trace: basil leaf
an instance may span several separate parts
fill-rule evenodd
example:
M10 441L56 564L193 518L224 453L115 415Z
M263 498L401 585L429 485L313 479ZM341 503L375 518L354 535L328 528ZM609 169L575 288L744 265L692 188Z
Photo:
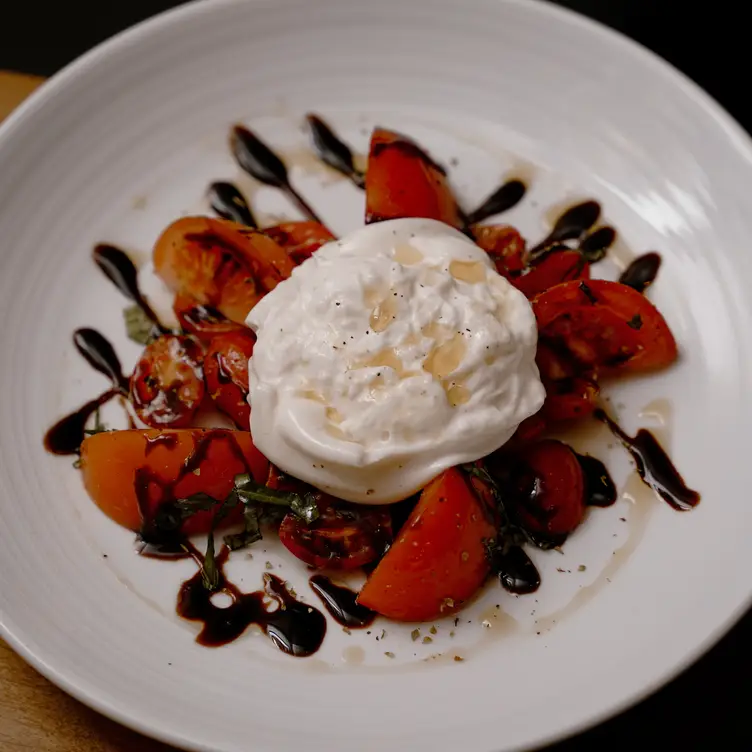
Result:
M173 503L180 513L183 519L187 519L198 512L205 511L209 511L222 502L204 493L198 493L185 498L178 499Z
M202 577L202 582L205 588L210 591L217 591L220 579L219 570L216 564L214 538L214 531L212 528L207 541L207 547L201 571Z
M108 432L109 430L101 420L100 413L100 408L97 408L94 415L94 425L92 429L85 429L84 434L88 436L96 435L96 434L104 432Z
M225 536L224 541L225 545L232 551L245 548L262 539L258 509L247 505L244 510L244 528L242 532Z
M302 495L295 492L272 489L256 482L247 474L236 475L234 481L235 491L241 499L244 504L259 503L286 507L301 520L307 524L313 523L319 516L319 512L314 493L308 492Z
M124 309L123 314L127 335L132 341L145 346L151 343L155 338L155 327L153 323L138 304L134 304Z

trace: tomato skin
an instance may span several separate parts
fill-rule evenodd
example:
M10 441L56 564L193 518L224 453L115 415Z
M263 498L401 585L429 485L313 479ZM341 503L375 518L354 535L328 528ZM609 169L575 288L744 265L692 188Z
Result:
M525 268L524 258L526 251L526 242L519 232L513 227L508 225L477 225L471 228L476 244L488 253L494 263L499 274L509 279L521 273Z
M295 265L299 265L308 258L323 245L336 239L334 235L320 222L312 221L302 221L298 222L288 222L264 229L264 233L270 237L284 249Z
M555 286L535 298L533 304L541 340L557 343L557 349L567 350L582 369L596 369L601 373L636 372L652 370L668 366L678 358L676 342L664 318L647 298L635 290L620 283L601 280L579 281L574 280Z
M232 321L243 325L250 310L263 296L291 274L294 264L282 248L262 232L227 220L204 217L186 217L174 222L164 231L155 244L153 258L155 270L172 291L188 295L203 305L215 308Z
M147 490L152 514L160 504L199 493L205 493L217 499L225 499L232 489L235 475L249 471L257 482L264 482L268 469L268 461L254 446L250 433L220 429L186 429L178 430L133 429L100 433L87 437L81 446L81 466L84 485L95 504L109 517L122 526L135 531L141 530L143 522L139 501L139 476L145 474L159 479L161 485L174 485L171 498L164 498L158 486L150 484ZM213 514L208 511L197 513L183 523L182 532L188 535L209 532ZM184 465L201 443L207 441L208 445L195 472L184 473Z
M541 293L563 282L578 279L590 279L589 264L578 251L566 250L550 252L530 268L528 272L512 279L512 284L531 300Z
M546 390L546 398L543 406L538 415L547 423L570 421L585 417L595 411L599 387L597 381L597 373L594 369L581 367L566 353L560 353L554 350L554 344L539 340L536 357L541 379Z
M522 447L538 439L545 431L547 427L547 423L540 411L538 413L525 419L520 424L512 437L503 447L505 450L513 448Z
M471 488L463 472L456 467L441 474L424 489L416 506L394 543L369 577L358 598L359 603L391 619L402 621L427 621L447 614L461 607L481 586L490 571L486 553L486 542L496 538L496 526L483 504Z
M507 507L521 526L532 535L553 538L568 535L578 527L585 515L585 483L582 469L576 455L570 447L559 441L546 439L510 454L501 452L489 459L487 466L499 484L502 493L507 502Z
M398 133L377 127L372 134L367 172L365 181L366 197L366 223L399 218L424 218L438 220L458 228L465 227L464 217L453 195L444 171L413 141Z
M253 352L256 337L250 329L243 332L233 332L216 336L210 341L204 359L204 371L206 386L210 397L221 411L230 417L239 429L247 430L250 424L250 406L248 402L249 383L248 370L248 362Z
M359 568L379 558L392 540L391 515L387 507L355 505L348 504L320 492L317 501L321 517L307 526L291 513L287 514L280 525L279 534L280 540L293 555L313 568L345 571Z
M207 344L215 336L232 332L250 332L247 326L229 320L217 310L201 304L189 295L180 292L176 297L173 306L174 311L182 329L185 333L195 335L202 343Z
M137 363L130 380L131 401L138 417L144 424L157 428L180 428L189 426L200 406L205 394L205 389L202 369L203 353L198 343L193 338L174 335L163 335L146 347Z

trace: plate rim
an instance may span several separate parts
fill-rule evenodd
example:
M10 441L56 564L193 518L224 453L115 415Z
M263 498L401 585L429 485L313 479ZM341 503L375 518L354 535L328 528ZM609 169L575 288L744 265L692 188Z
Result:
M752 137L714 97L671 63L639 42L597 20L549 0L495 0L501 4L514 5L558 23L571 24L589 33L600 35L604 40L649 65L709 115L738 153L752 164ZM203 0L191 0L184 4L159 13L117 33L75 59L49 78L39 87L0 124L0 146L31 119L45 102L64 89L65 85L118 50L138 42L145 34L150 34L189 18L214 13L216 8L252 2L258 5L267 5L286 0L212 0L211 4ZM101 688L83 681L78 682L56 668L54 654L49 656L44 647L18 633L12 617L0 610L0 635L18 656L49 681L72 697L95 711L140 734L191 752L217 752L212 748L187 738L169 727L142 721L137 714L122 710L101 694ZM745 600L699 643L673 666L638 690L627 694L623 699L581 720L572 722L538 739L535 744L545 746L571 737L606 721L635 706L678 677L722 639L752 607L752 587ZM415 3L425 3L431 0L410 0ZM520 751L529 747L517 747Z

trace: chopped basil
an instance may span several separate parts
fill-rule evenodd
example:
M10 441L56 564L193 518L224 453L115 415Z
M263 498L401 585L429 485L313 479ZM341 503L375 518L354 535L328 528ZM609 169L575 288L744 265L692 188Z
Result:
M122 310L128 338L141 345L147 345L153 342L155 326L139 305L135 304Z
M244 510L244 527L242 532L228 535L224 537L224 542L231 551L239 550L245 548L262 539L258 509L247 505Z
M212 529L209 534L206 551L203 564L201 569L202 581L205 588L210 591L215 591L219 588L219 579L220 581L219 570L216 565L214 539L214 530Z
M314 494L307 492L302 495L295 492L272 489L254 481L248 474L236 475L234 481L235 491L244 503L259 503L286 507L307 525L319 518L319 512Z
M639 314L635 314L627 323L628 326L636 330L641 330L643 323L641 316Z

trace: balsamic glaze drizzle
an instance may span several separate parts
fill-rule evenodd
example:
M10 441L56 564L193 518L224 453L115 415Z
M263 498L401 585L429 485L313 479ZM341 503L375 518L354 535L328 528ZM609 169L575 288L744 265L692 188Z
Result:
M587 201L576 205L567 210L558 218L549 234L529 251L529 256L533 258L545 251L551 246L567 240L578 240L599 220L601 213L601 205L595 201Z
M506 182L484 200L481 205L467 215L467 223L471 225L479 223L492 216L500 214L512 208L524 198L527 189L522 181L514 179Z
M109 244L98 244L93 250L93 259L97 265L120 292L137 304L148 318L152 321L161 334L167 333L169 330L163 327L155 313L143 296L139 289L138 282L138 273L136 267L124 251Z
M616 487L604 463L589 455L575 454L583 472L585 483L585 506L608 507L615 503L618 496Z
M687 487L682 477L666 453L652 433L645 429L640 429L634 437L630 436L601 409L597 409L594 414L596 418L606 424L632 456L641 479L672 507L679 511L689 511L699 503L700 499L699 493Z
M219 216L225 219L257 229L259 225L252 212L245 198L237 187L229 182L218 181L210 184L207 195L212 210Z
M346 587L334 584L330 579L321 574L312 576L309 580L310 586L322 601L328 612L340 625L350 628L363 628L372 624L377 614L357 602L358 593Z
M655 252L650 252L640 256L632 261L619 278L619 282L629 286L641 293L645 291L652 283L655 279L660 268L662 260L660 255Z
M305 117L309 127L314 149L317 155L323 162L349 179L359 188L365 188L365 175L355 167L353 153L347 144L343 142L321 118L314 114L309 114Z
M233 128L230 139L231 150L239 166L254 178L267 185L278 188L287 194L306 216L314 221L321 222L320 218L305 200L294 188L290 183L287 168L281 159L253 133L243 126L238 125Z
M215 647L227 644L241 636L250 625L257 624L281 652L297 657L305 657L314 654L322 644L327 628L326 618L318 609L301 602L291 595L284 582L278 577L268 573L264 575L264 590L244 594L225 577L224 567L229 555L229 550L225 546L215 560L219 575L218 588L212 593L203 583L201 569L181 586L177 602L177 614L187 620L201 622L203 627L195 640L201 645ZM231 603L225 607L217 606L212 599L220 593L230 597ZM199 565L203 565L203 557L194 549L190 552ZM274 601L276 608L270 610L263 601L268 597Z

